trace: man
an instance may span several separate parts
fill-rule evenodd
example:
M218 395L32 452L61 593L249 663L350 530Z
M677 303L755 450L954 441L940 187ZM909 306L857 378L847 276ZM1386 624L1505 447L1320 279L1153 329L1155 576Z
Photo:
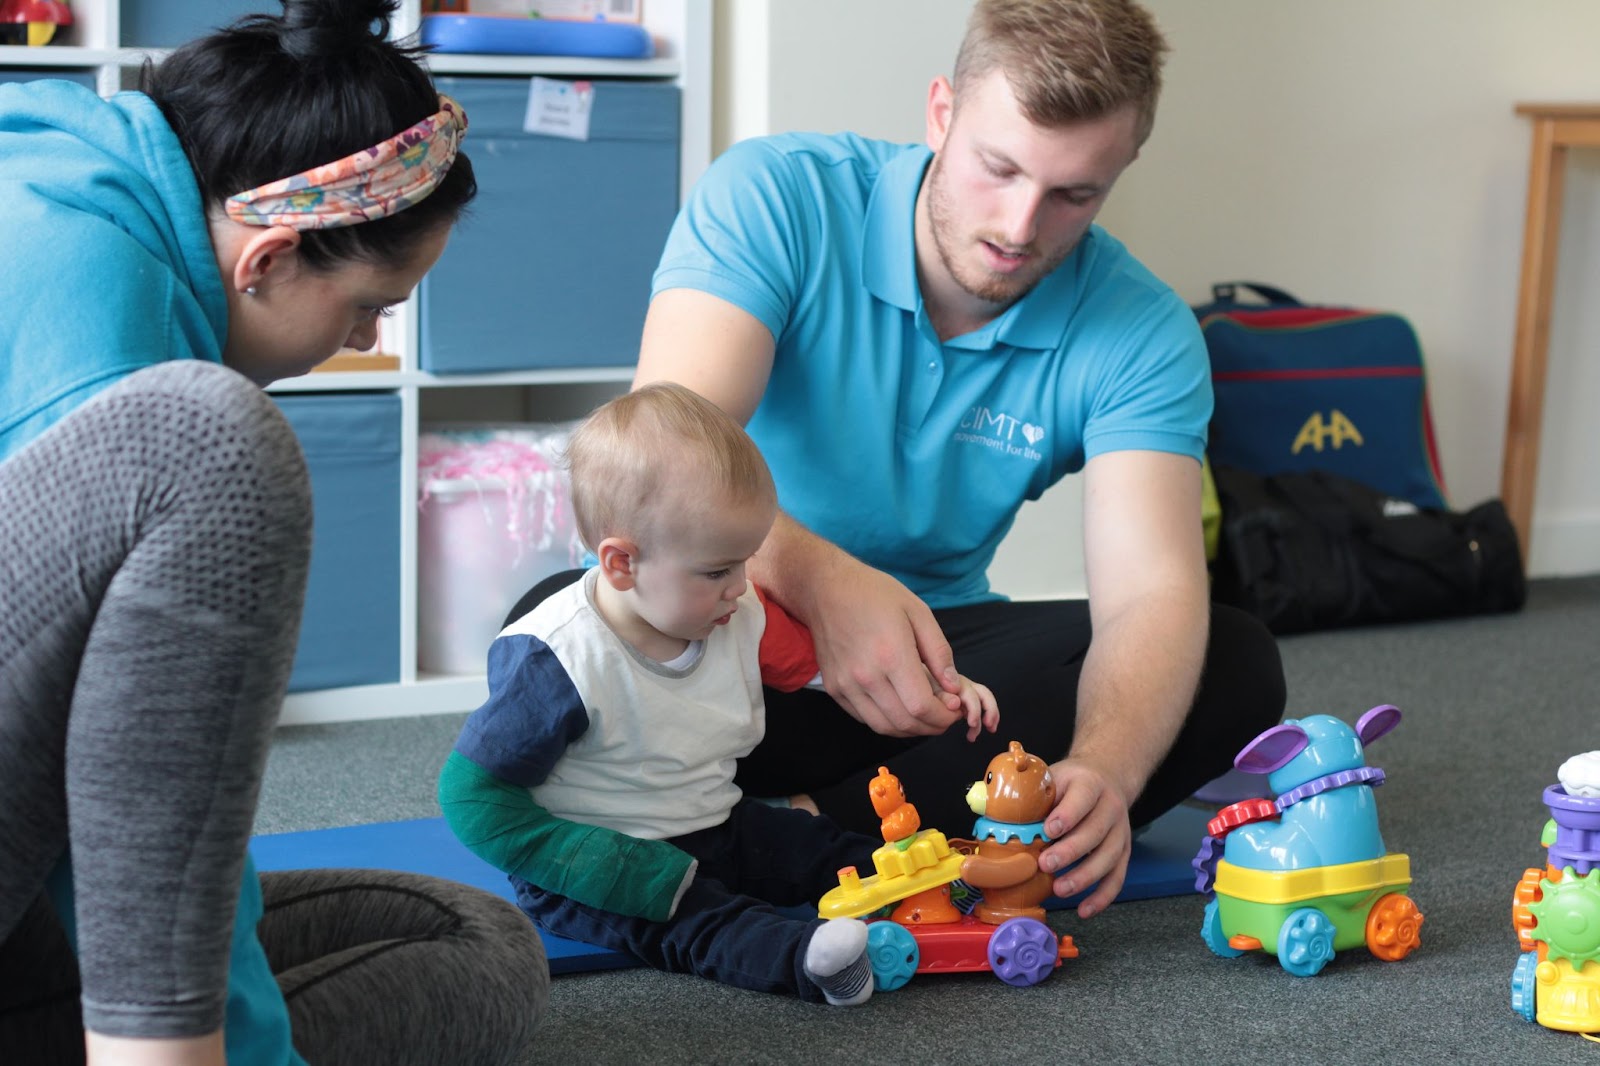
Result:
M978 0L951 79L935 78L926 101L927 149L841 136L783 135L737 144L711 166L675 225L656 276L635 385L670 378L697 390L745 423L773 468L785 513L750 564L751 576L813 630L827 694L767 694L767 739L740 767L739 783L754 795L790 795L853 828L872 828L865 784L881 761L899 776L928 823L956 835L965 829L960 797L994 752L966 744L952 688L955 664L996 693L1004 738L1058 761L1052 766L1058 801L1042 828L1055 841L1039 858L1062 897L1090 889L1079 915L1101 911L1122 887L1134 826L1145 823L1227 768L1230 757L1283 713L1282 670L1272 638L1250 618L1210 604L1200 525L1201 465L1211 401L1206 351L1189 308L1092 221L1152 128L1165 44L1149 15L1130 0ZM1081 469L1088 602L1008 603L989 590L985 570L1022 502Z

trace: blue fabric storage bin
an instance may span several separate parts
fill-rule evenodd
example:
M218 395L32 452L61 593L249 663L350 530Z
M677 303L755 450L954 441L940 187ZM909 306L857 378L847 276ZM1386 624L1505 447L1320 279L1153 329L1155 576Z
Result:
M462 103L471 124L463 149L471 157L480 192L440 260L420 285L420 366L435 373L468 373L536 368L632 365L635 361L653 273L678 207L680 92L674 85L595 80L588 141L523 133L530 86L528 78L439 77L439 90Z
M69 68L46 67L18 68L0 69L0 83L14 82L26 82L44 79L54 79L70 81L84 86L92 90L97 89L96 74L90 70L76 70Z
M310 472L314 511L314 534L306 601L290 692L399 681L400 569L399 524L402 414L400 398L390 392L274 396L298 436Z
M121 42L128 47L161 48L175 47L227 25L244 15L258 13L282 15L281 6L274 0L206 0L202 3L191 0L120 0Z

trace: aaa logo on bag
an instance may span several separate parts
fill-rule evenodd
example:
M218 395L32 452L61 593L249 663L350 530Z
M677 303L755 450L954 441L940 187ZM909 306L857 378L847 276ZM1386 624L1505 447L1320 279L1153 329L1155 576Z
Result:
M1359 447L1365 443L1356 426L1339 410L1333 408L1325 422L1321 412L1314 411L1299 430L1291 449L1292 454L1298 455L1303 448L1309 447L1320 454L1328 444L1336 451L1348 443Z

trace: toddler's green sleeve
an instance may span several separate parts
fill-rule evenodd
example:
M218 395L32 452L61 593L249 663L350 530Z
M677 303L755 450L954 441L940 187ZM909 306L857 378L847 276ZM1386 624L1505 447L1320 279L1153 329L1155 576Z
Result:
M486 861L541 888L584 904L619 914L659 921L669 920L696 873L697 860L668 842L637 838L616 831L557 818L536 803L527 789L497 778L460 753L452 751L440 775L438 797L448 826L467 848Z

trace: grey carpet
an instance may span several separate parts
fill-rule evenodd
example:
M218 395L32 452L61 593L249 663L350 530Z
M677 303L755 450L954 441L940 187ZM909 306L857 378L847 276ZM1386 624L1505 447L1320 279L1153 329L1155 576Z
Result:
M1539 796L1567 755L1600 748L1600 578L1535 581L1522 614L1306 635L1282 641L1293 717L1328 712L1350 720L1378 702L1401 706L1405 721L1369 749L1369 761L1389 774L1377 796L1387 845L1412 857L1414 897L1426 916L1422 947L1403 963L1381 963L1360 950L1343 952L1318 977L1295 979L1264 954L1223 961L1210 953L1197 935L1203 904L1199 896L1121 904L1087 923L1058 912L1053 923L1076 937L1084 953L1035 989L1013 989L984 974L921 978L858 1009L830 1009L640 969L559 977L553 984L551 1011L528 1063L1029 1063L1033 1062L1291 1064L1402 1062L1600 1064L1600 1045L1522 1021L1509 1007L1509 976L1519 953L1510 924L1511 895L1524 868L1542 863L1539 834L1547 816ZM257 830L274 832L437 815L432 782L464 715L281 729L269 764Z

